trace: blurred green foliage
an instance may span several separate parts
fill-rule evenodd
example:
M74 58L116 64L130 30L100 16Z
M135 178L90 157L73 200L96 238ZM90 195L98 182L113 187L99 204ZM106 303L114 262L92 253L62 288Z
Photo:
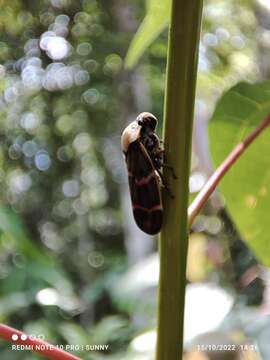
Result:
M1 187L0 202L0 321L35 335L41 335L54 344L110 344L109 354L77 352L84 359L139 359L130 342L137 335L155 325L155 281L151 282L146 291L138 284L142 294L134 299L127 297L119 279L128 270L127 239L122 226L128 222L120 201L126 181L119 142L121 130L129 116L133 117L147 97L150 110L161 119L162 115L167 43L166 27L169 13L169 1L163 2L161 8L153 1L92 0L8 1L2 0L0 19L0 183ZM198 77L197 104L211 110L222 92L241 80L255 81L260 77L260 64L255 32L260 33L257 14L251 1L219 1L209 0L205 2ZM251 239L246 223L250 226L256 222L261 232L266 221L254 207L252 223L235 198L243 198L243 188L238 181L240 168L236 168L223 188L234 215L247 238ZM217 141L213 146L214 159L218 162L226 155L234 128L233 121L225 122L220 118L212 126ZM218 108L224 114L238 105L231 91L226 96L232 96L225 105L222 99ZM13 360L40 359L38 355L22 352L12 352ZM3 360L11 358L10 345L1 341L0 356ZM257 174L244 176L245 186L250 187ZM252 163L257 172L264 165L256 160ZM265 138L253 151L261 152L261 145L267 146ZM128 279L129 284L136 285L134 272L133 277ZM264 95L259 86L251 92ZM124 69L125 60L130 67L137 64L132 70ZM249 87L241 85L239 89L244 92ZM266 180L264 172L258 181ZM141 278L147 277L143 269ZM261 239L265 243L266 233Z
M269 220L268 216L270 203L269 194L270 190L269 177L269 167L270 163L267 155L269 150L269 130L266 130L255 142L233 167L223 181L220 187L226 199L227 205L237 224L241 232L250 245L255 251L259 259L266 265L270 266L269 257L270 250L269 243L269 237L267 229ZM232 149L235 146L255 128L270 112L270 103L269 99L270 89L270 81L253 85L246 83L240 83L227 92L218 102L210 124L210 128L211 152L216 164L220 163Z
M133 67L138 61L140 57L153 42L164 29L169 22L170 9L171 5L171 0L162 1L161 3L158 3L154 0L148 0L146 3L147 6L146 11L146 15L140 26L129 47L128 52L126 56L126 67Z
M123 239L118 191L122 178L122 159L118 160L119 156L118 143L112 140L118 134L120 126L118 113L119 103L117 96L118 88L117 78L122 68L123 56L132 35L119 31L112 2L105 4L94 1L73 2L69 1L35 2L16 1L11 4L2 0L0 56L1 90L0 118L1 206L0 213L1 245L1 288L0 315L2 321L36 335L42 334L46 340L59 344L64 343L92 344L97 337L100 343L110 343L112 352L129 339L131 332L126 316L122 317L121 312L114 318L115 328L123 329L118 337L115 331L113 337L102 331L102 323L98 324L101 330L94 331L96 321L102 318L104 322L114 321L110 316L117 311L109 295L110 289L107 285L114 276L125 268L126 261L123 254ZM1 350L1 358L10 357L9 344ZM16 356L21 359L38 356L21 353ZM109 160L116 165L112 169L106 165Z

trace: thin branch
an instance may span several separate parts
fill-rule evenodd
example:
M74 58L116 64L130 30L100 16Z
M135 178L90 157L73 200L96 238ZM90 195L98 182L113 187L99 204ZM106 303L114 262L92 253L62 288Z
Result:
M188 212L188 218L189 226L191 226L195 218L206 203L211 195L214 191L219 183L232 166L237 160L245 151L248 147L267 127L270 123L270 114L259 124L259 126L247 136L247 138L237 145L223 162L215 171L212 175L189 207Z
M82 360L76 356L62 350L42 340L38 339L33 339L28 336L22 332L18 330L3 324L0 324L0 337L16 345L23 345L30 346L31 351L39 353L46 357L47 359L58 360Z

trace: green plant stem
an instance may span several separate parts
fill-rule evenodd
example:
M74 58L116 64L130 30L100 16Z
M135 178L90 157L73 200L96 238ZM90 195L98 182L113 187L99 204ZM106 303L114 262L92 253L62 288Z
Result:
M217 168L189 207L188 212L188 217L189 227L191 226L195 218L208 200L209 198L216 188L218 184L236 161L245 151L252 142L270 125L270 115L268 115L243 141L236 146L218 168Z
M188 229L187 222L188 192L189 194L188 183L190 167L192 129L197 68L198 50L202 9L202 0L172 0L171 23L170 27L167 72L167 78L164 113L164 147L167 161L174 169L178 179L173 180L169 171L165 169L164 173L165 181L169 184L174 195L173 199L164 193L163 201L164 211L164 222L160 238L160 269L157 343L156 360L181 360L183 344L183 327L185 292L185 284Z

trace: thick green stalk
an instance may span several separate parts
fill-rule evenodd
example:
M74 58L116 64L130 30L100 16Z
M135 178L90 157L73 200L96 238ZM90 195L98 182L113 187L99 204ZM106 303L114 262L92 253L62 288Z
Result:
M160 239L160 269L159 292L158 327L157 349L156 360L182 360L184 303L185 298L186 264L188 233L187 219L188 197L188 183L190 167L192 129L194 106L200 27L202 8L202 0L172 0L172 10L169 37L169 45L167 71L167 79L164 115L164 143L166 162L173 167L178 179L173 180L169 170L164 171L165 180L170 185L174 198L164 193L163 203L164 207L164 222Z

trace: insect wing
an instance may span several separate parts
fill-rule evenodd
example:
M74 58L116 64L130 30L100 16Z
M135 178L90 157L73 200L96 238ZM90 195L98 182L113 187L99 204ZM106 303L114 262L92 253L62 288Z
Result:
M138 140L129 145L126 155L126 159L128 171L129 183L131 197L134 217L139 228L145 232L152 235L157 233L160 231L162 223L162 209L159 179L152 162L143 144Z

